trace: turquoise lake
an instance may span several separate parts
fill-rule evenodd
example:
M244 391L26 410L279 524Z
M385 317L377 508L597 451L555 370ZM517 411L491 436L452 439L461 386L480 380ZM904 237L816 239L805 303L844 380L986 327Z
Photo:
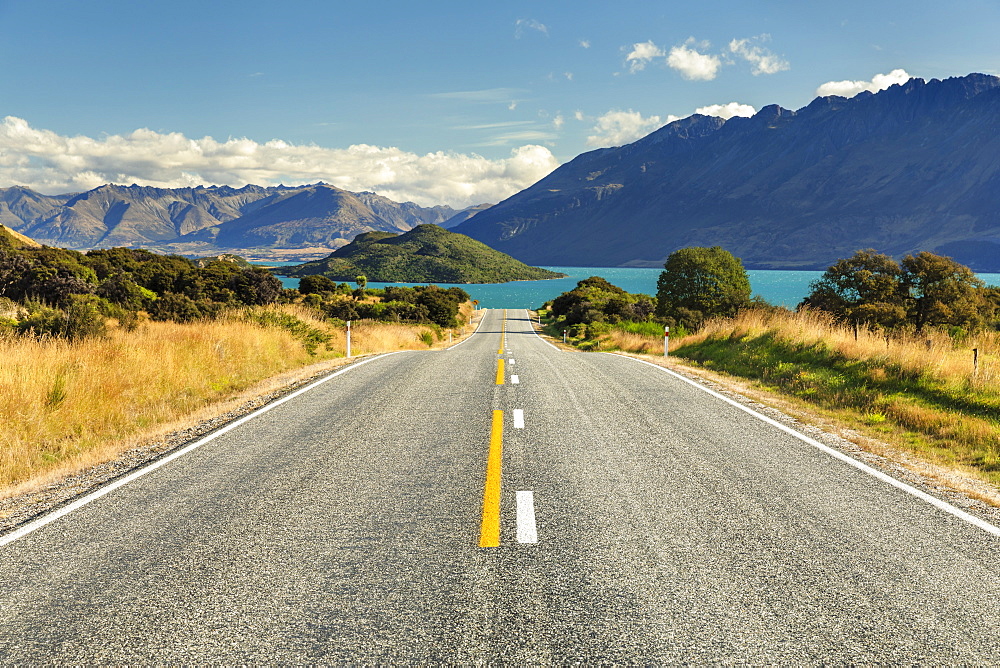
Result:
M592 276L599 276L630 293L643 293L655 296L657 279L663 269L657 268L616 268L547 266L544 268L567 274L568 278L539 281L524 281L496 284L466 284L458 285L478 301L481 308L535 308L564 292L571 290L579 281ZM773 304L793 308L808 294L810 282L820 277L823 271L748 270L753 292ZM978 274L989 285L1000 285L1000 274ZM298 288L298 278L279 277L286 288ZM411 283L393 284L370 282L367 287L377 288L389 285L418 285ZM270 266L298 264L290 262L286 263L270 263ZM441 283L441 287L451 287L456 284Z

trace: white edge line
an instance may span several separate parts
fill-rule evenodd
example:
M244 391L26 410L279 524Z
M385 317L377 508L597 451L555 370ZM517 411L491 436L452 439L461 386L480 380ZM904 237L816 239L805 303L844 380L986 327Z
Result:
M131 482L190 452L262 414L342 374L375 360L404 351L397 351L379 355L359 361L345 368L330 374L308 385L266 405L243 417L231 422L197 441L188 445L85 496L36 520L31 522L8 534L0 537L0 547L7 545L57 520Z
M537 330L534 329L533 324L530 329L541 341L558 352L562 350L556 346L542 337ZM525 312L530 324L531 324L531 317L528 313L526 308Z
M605 353L611 354L651 366L691 385L757 418L762 421L783 431L849 465L926 502L937 508L996 536L1000 536L1000 528L968 513L952 505L857 460L842 452L803 434L738 402L673 371L645 360L614 353Z
M486 318L485 312L473 333L467 338L455 344L444 349L445 351L452 350L457 347L465 343L471 339L474 335L478 333ZM484 312L490 309L482 309Z

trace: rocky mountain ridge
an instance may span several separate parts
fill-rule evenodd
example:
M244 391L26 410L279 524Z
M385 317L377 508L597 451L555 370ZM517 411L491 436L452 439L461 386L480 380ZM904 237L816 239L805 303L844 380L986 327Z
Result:
M455 229L530 264L594 266L657 266L674 250L687 246L724 246L752 268L820 269L867 246L897 256L922 250L950 255L979 271L1000 271L1000 78L980 73L942 81L914 79L875 94L864 93L852 98L822 97L794 112L772 104L749 118L722 119L696 115L670 124L629 145L583 153L531 187L478 214Z
M353 239L358 234L372 231L405 232L421 224L455 225L467 218L465 211L445 206L421 207L411 202L399 203L371 192L353 193L322 183L294 187L249 185L239 188L220 186L169 189L144 186L105 185L82 193L48 196L20 186L0 190L0 223L45 244L82 250L117 246L140 247L163 251L205 256L234 251L253 256L269 255L273 258L323 256Z

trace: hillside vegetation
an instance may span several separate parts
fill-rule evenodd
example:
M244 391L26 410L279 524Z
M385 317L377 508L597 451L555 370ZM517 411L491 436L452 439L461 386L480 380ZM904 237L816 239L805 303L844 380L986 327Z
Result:
M40 248L41 244L18 232L3 225L0 225L0 247L16 249L25 248Z
M435 225L418 225L402 236L378 231L359 235L350 243L322 260L273 270L282 275L297 277L320 274L336 281L353 281L360 274L375 282L496 283L519 280L537 280L563 277L563 274L536 267L531 267L466 236L453 233Z

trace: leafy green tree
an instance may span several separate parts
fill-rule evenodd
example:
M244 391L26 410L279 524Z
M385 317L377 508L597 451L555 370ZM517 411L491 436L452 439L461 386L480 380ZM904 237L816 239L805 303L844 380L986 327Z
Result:
M827 269L821 278L811 283L809 295L798 305L825 311L843 320L856 324L877 325L890 328L898 326L906 320L906 291L903 282L903 270L893 258L869 249L857 251L852 257L839 260Z
M731 316L750 305L751 289L748 276L740 260L720 247L716 246L711 248L691 247L677 250L668 257L657 283L657 315L666 322L685 326L690 329L696 328L707 318L717 316Z
M258 267L241 270L230 278L228 288L233 291L241 302L248 305L264 305L273 303L282 291L282 285L279 279L266 269Z
M455 326L460 303L457 296L437 286L426 286L420 290L417 304L426 307L430 321L443 327L451 327Z
M300 280L298 289L300 293L304 295L313 294L319 295L326 292L332 293L337 291L337 285L327 277L319 274L303 276Z
M902 283L908 294L908 317L918 332L930 325L950 325L970 330L979 328L992 313L994 308L983 281L974 275L971 269L949 258L926 252L921 252L916 255L908 255L902 261Z
M170 320L178 322L189 322L200 318L204 315L198 303L186 295L168 292L161 295L152 305L149 311L151 319L162 321Z
M148 307L156 296L150 291L138 285L128 274L116 273L105 280L97 287L96 294L112 303L133 311L137 311Z
M969 268L947 257L925 252L906 256L900 264L890 257L871 250L863 250L849 258L840 260L828 269L820 279L812 283L810 295L799 305L825 310L843 320L857 324L873 324L892 329L907 323L919 332L928 326L945 325L971 330L982 327L1000 305L1000 293L986 286Z

